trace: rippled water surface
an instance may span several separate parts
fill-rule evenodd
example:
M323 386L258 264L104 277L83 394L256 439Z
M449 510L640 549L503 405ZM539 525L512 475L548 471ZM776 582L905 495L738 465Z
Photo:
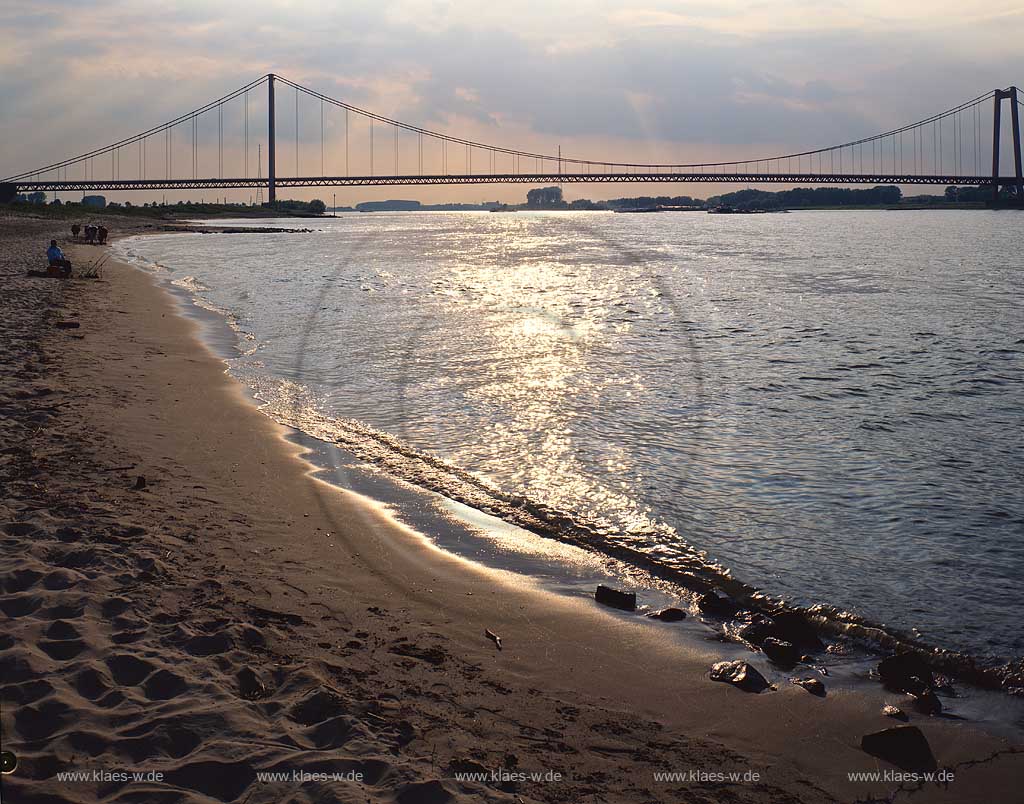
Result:
M1024 656L1024 576L1024 315L1021 311L1023 218L1013 212L849 212L738 216L679 213L354 214L314 222L314 233L169 235L129 241L127 250L164 267L208 304L232 316L251 350L232 369L261 392L308 396L323 414L363 423L485 478L501 488L586 519L669 564L693 547L765 591L805 605L824 602L907 631L917 627L934 644L992 656Z

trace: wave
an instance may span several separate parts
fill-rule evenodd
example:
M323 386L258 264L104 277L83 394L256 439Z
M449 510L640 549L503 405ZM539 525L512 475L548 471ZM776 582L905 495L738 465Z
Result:
M266 415L313 438L338 447L394 477L442 495L531 532L619 561L647 577L643 579L666 591L687 596L695 609L704 593L724 593L744 611L773 617L784 611L800 615L823 636L850 640L874 652L915 652L935 671L987 689L1001 689L1018 694L1024 693L1024 660L986 660L963 653L934 646L918 637L824 603L803 607L773 596L733 576L730 571L684 540L666 525L654 525L665 531L666 541L683 547L674 550L669 558L656 556L634 547L635 534L610 531L607 525L578 514L566 512L500 487L456 464L406 444L397 438L358 421L322 413L303 385L254 373L245 378ZM734 629L724 628L725 634L737 639Z
M201 294L211 290L194 276L188 275L173 279L168 276L174 273L172 269L148 257L132 248L145 240L145 236L137 236L114 242L114 249L119 258L141 269L159 276L177 289L187 294L195 306L219 316L239 338L238 349L242 357L252 356L259 348L254 334L244 329L236 316L231 310L215 304Z

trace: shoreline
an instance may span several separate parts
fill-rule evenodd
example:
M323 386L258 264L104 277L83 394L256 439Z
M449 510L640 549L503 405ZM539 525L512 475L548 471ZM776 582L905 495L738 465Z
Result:
M197 311L224 325L224 335L205 329L216 342L211 345L253 403L267 416L296 435L290 439L320 453L319 469L327 476L331 464L348 463L346 471L359 476L358 463L366 462L396 485L409 485L423 500L439 497L451 505L477 513L469 519L494 519L477 530L513 529L519 538L549 540L606 563L606 571L592 574L588 597L598 583L621 582L638 592L638 605L683 607L692 618L709 617L709 627L694 637L707 639L724 630L741 649L749 646L734 635L745 623L699 605L701 594L725 592L741 611L773 616L781 611L797 614L811 622L823 640L840 640L843 650L819 658L828 660L828 669L856 687L868 683L867 676L881 658L895 652L913 652L929 665L932 671L973 687L977 693L1020 694L1023 669L1020 658L995 658L959 651L954 645L929 642L905 625L902 629L836 607L828 600L791 603L737 577L695 549L685 562L669 565L612 538L594 538L596 523L506 491L476 477L471 472L360 423L303 409L302 400L275 409L246 377L229 367L246 352L242 339L248 336L233 323L234 316L203 298L203 289L179 282L183 278L165 266L152 266L145 257L130 256L130 249L121 255L151 275L178 300L185 316ZM475 551L461 542L472 537L463 527L458 537L433 539L455 553L472 558ZM401 492L372 490L367 495L392 506ZM1019 714L1006 716L1015 732L1024 724L1024 706ZM425 525L451 529L446 525L413 515ZM343 479L332 481L337 487L353 489L351 481ZM500 570L509 562L482 562ZM355 478L355 489L373 485ZM982 703L975 711L993 708ZM588 591L576 584L575 593ZM406 517L407 524L423 529Z
M366 500L317 480L284 429L259 412L151 276L110 258L103 282L63 282L50 316L76 314L80 330L48 330L21 381L52 389L17 399L18 413L42 418L24 459L32 472L2 499L7 547L3 562L12 640L0 654L19 678L5 694L3 724L36 781L15 773L3 780L11 792L44 791L78 801L87 788L54 779L82 753L83 733L92 734L92 765L128 763L117 747L127 722L135 732L135 765L159 764L170 776L151 790L184 789L222 800L279 800L301 790L254 780L258 770L332 763L381 771L373 784L324 786L330 795L388 800L399 794L514 800L511 792L452 778L457 763L503 768L510 751L521 768L561 771L570 781L522 784L517 793L527 801L579 800L591 790L618 800L677 800L680 794L716 788L653 782L652 770L724 767L761 768L765 782L732 788L742 801L840 801L890 794L896 785L849 781L846 772L890 767L859 750L860 735L896 724L878 714L881 703L894 695L836 692L821 700L792 685L753 696L707 680L707 669L721 654L712 642L705 651L657 638L662 629L535 588L509 573L490 571L443 552ZM1017 748L972 726L911 715L927 735L940 766L962 769L957 784L916 791L915 800L955 801L960 783L999 800L1010 798L1022 763ZM44 411L40 402L56 392L77 401L74 417ZM26 687L46 676L57 680L32 701ZM22 297L58 292L23 279ZM39 577L19 590L9 580L25 568ZM93 698L81 695L84 677L106 688ZM192 747L172 726L202 737ZM501 652L484 635L485 629L502 636ZM79 652L49 646L74 641ZM22 248L5 237L4 251ZM101 705L115 692L124 700Z

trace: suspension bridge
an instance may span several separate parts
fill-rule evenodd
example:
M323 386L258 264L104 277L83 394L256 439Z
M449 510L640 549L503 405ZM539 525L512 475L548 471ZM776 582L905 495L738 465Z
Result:
M1017 87L995 89L952 108L906 126L832 146L779 155L710 163L654 164L572 158L558 153L543 153L478 142L395 120L338 100L274 74L269 74L199 108L126 139L1 180L23 192L81 192L241 189L267 190L267 200L274 203L278 188L390 185L452 185L457 184L654 182L823 184L844 185L949 185L991 187L995 199L1002 188L1011 188L1018 199L1024 198L1019 109L1024 105ZM287 121L295 138L282 153L281 122ZM1013 173L1001 174L1001 166L1012 159ZM1004 101L1009 103L1009 118L1003 116Z

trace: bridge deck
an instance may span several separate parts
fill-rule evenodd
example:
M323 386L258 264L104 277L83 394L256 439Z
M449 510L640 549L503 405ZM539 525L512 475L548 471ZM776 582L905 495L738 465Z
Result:
M406 186L429 185L496 184L633 183L698 183L834 185L844 184L889 185L990 186L995 182L991 176L951 175L821 174L699 173L695 172L615 173L549 173L498 174L277 177L275 187ZM18 192L49 192L194 189L269 188L267 178L214 178L210 179L161 179L16 181ZM999 184L1012 185L1017 183L1015 176L997 179Z

